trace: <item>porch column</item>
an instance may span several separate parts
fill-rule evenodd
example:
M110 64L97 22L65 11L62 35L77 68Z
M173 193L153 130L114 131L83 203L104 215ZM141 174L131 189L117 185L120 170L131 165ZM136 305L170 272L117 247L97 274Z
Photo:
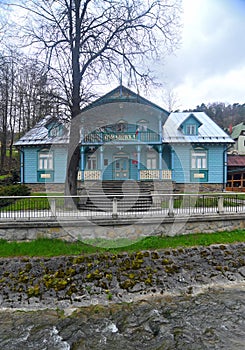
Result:
M161 116L159 116L158 119L158 132L159 138L160 140L158 141L162 142L162 123Z
M138 169L137 180L140 180L140 172L141 156L141 145L137 145L137 165Z
M175 177L174 166L175 168L174 161L175 152L174 150L171 145L171 167L172 175L172 179L173 181Z
M103 179L103 175L101 174L103 174L104 164L104 151L103 146L100 146L100 164L101 176L101 180Z
M163 148L161 144L158 148L159 162L159 180L162 180L162 150Z
M80 154L81 158L81 176L82 174L81 178L81 181L84 181L84 177L85 163L85 147L83 146L82 145L80 150L81 156Z

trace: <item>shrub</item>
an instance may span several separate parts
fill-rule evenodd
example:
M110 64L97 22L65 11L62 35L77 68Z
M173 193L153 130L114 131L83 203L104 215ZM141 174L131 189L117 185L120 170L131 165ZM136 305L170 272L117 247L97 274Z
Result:
M19 185L0 186L0 197L19 196L29 196L31 192L29 188L25 185L17 184ZM15 201L15 199L7 198L9 199L0 199L0 207L6 206L9 205Z

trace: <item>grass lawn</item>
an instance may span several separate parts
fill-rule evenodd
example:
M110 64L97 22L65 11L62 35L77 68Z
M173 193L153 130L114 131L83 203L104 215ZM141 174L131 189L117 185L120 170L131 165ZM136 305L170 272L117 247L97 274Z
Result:
M88 242L83 242L79 241L74 243L70 243L59 240L52 239L41 239L29 242L8 242L4 240L0 240L0 257L19 257L24 256L35 257L46 257L68 255L72 255L89 254L109 252L116 253L125 251L128 252L134 252L142 250L155 250L159 249L201 246L208 246L212 244L227 244L239 242L245 242L245 230L236 230L229 232L221 232L205 234L204 233L196 234L183 235L172 237L161 237L151 236L135 242L128 240L95 240Z

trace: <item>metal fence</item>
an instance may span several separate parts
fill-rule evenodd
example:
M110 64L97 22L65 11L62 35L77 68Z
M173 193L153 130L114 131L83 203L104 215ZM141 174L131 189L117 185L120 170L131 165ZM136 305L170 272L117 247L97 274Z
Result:
M21 197L17 196L11 197L0 197L0 221L14 220L19 221L33 220L76 219L97 217L116 218L154 216L163 216L167 217L220 214L245 213L245 195L241 193L191 194L123 194L111 195L72 196L31 196Z

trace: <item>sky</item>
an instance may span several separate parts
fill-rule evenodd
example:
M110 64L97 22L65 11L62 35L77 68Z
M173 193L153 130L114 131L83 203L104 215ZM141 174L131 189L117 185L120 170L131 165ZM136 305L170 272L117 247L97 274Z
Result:
M171 56L166 57L164 62L160 62L158 69L164 86L155 98L155 101L161 105L166 104L166 99L164 90L173 94L175 102L173 104L174 109L185 109L194 108L202 103L223 102L229 104L238 103L245 104L245 0L182 0L183 8L182 23L183 25L180 48L176 50Z

